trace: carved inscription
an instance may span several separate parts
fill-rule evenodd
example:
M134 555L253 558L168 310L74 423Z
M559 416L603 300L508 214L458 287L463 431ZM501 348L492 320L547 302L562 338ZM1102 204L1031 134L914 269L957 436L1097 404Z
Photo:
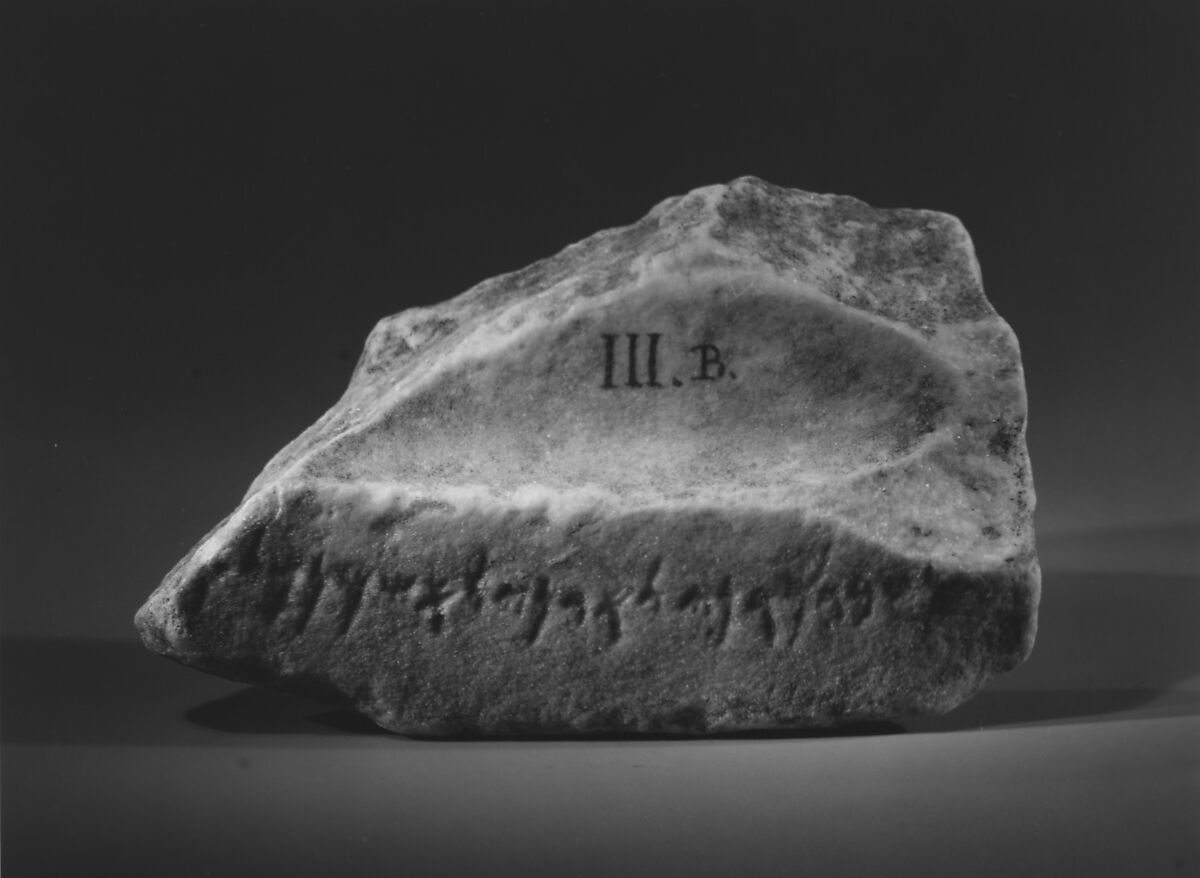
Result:
M645 333L644 346L641 333L602 333L603 349L603 379L600 386L604 389L632 388L658 389L668 386L659 381L663 374L660 368L660 345L662 333ZM728 366L719 347L712 343L703 343L686 348L686 353L690 355L691 363L684 376L689 382L702 382L737 379L736 372ZM678 375L671 375L670 386L683 387L686 382Z
M280 595L271 594L258 609L299 636L315 624L329 625L339 637L348 636L359 613L384 601L406 604L429 635L440 636L472 617L497 610L513 614L520 620L514 634L518 644L532 647L541 641L543 632L565 626L568 631L588 629L600 645L613 646L624 637L624 622L638 614L677 614L695 617L696 632L711 648L723 647L734 630L772 648L793 649L805 630L822 637L839 628L860 628L901 600L911 584L908 570L886 577L858 576L830 579L827 575L829 549L820 545L798 570L780 572L771 584L755 584L743 591L736 590L730 574L707 582L689 581L676 591L663 583L663 558L653 558L640 578L616 592L602 590L592 596L576 585L554 581L545 574L506 576L489 569L488 555L481 549L469 558L456 576L423 572L367 572L352 565L332 563L320 552L299 561L294 571L280 580ZM187 596L193 602L207 599L207 586ZM917 575L926 589L933 575L929 567Z

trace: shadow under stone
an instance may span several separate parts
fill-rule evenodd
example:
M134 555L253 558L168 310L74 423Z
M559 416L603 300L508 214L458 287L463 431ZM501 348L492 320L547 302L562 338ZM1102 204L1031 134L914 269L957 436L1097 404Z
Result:
M1106 720L1151 719L1200 715L1200 693L1181 691L1164 692L1150 689L1055 689L1051 690L987 690L944 716L905 719L901 722L907 732L948 732L1031 725L1087 723Z
M186 715L187 721L218 731L237 734L320 735L396 735L381 728L365 717L349 709L314 710L315 702L256 687L252 687L192 708ZM629 741L851 737L897 734L904 730L899 724L888 721L853 722L827 728L780 730L757 730L710 735L659 733L574 733L526 734L522 733L427 735L401 735L396 737L425 741Z
M391 734L360 714L348 709L331 709L327 704L259 687L247 687L231 694L195 706L184 714L189 723L220 732L256 735L377 735L386 736Z

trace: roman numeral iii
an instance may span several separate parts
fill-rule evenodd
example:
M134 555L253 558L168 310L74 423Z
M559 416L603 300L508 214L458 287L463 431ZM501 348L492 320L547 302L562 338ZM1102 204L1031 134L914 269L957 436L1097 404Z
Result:
M626 365L624 386L632 388L659 388L663 386L658 381L658 345L662 333L647 333L648 344L646 352L645 375L645 384L639 378L639 333L625 333L626 344L619 346L625 350ZM621 336L617 334L603 334L605 352L603 388L612 389L620 386L613 381L617 373L618 343Z

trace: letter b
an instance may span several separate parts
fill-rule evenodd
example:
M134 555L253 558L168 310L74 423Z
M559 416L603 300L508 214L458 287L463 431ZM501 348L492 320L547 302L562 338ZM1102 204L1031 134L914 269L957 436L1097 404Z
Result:
M700 356L699 370L698 374L693 376L691 380L698 381L715 380L725 376L726 366L722 361L720 351L715 345L707 344L701 344L690 348L690 352L699 352ZM709 374L712 369L716 370L715 374Z

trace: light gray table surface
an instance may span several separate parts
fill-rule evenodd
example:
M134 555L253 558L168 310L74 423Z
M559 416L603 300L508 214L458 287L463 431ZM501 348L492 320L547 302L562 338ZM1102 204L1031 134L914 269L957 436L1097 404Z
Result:
M1200 875L1200 593L1196 527L1181 526L1134 531L1069 535L1043 541L1044 590L1037 647L1029 661L947 716L857 726L834 732L693 739L418 740L383 733L353 713L204 675L149 655L137 643L45 638L7 639L2 652L3 875L621 875Z

